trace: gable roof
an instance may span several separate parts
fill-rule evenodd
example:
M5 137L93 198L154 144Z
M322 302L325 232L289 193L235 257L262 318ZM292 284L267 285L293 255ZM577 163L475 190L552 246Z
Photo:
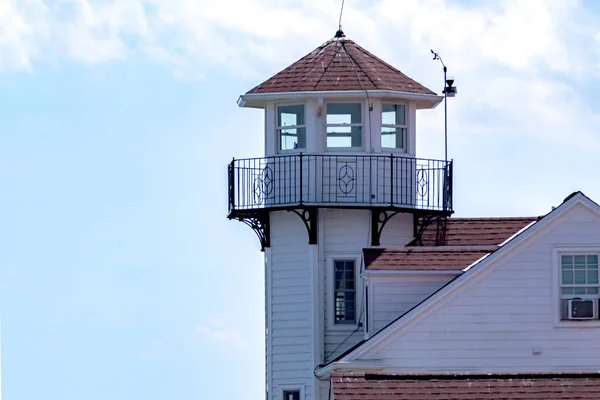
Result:
M247 94L290 92L372 90L384 90L427 95L436 95L434 92L410 78L394 67L369 52L351 40L341 38L330 40L289 66L257 86L248 91Z
M600 215L600 206L587 197L581 192L575 192L566 198L564 202L535 223L520 232L505 243L500 249L481 260L471 268L444 286L420 303L390 323L385 327L366 340L362 341L316 372L320 376L326 375L333 369L336 362L348 363L376 346L381 345L387 340L402 329L407 329L410 325L427 316L433 305L439 304L449 299L448 295L462 288L469 283L472 279L488 270L489 266L536 233L576 206L581 205Z
M437 246L429 247L413 247L398 249L368 248L363 250L366 270L409 270L432 271L459 271L467 267L482 257L496 250L499 246L481 246L475 247L459 246L455 247Z
M492 218L448 218L446 224L446 231L445 235L446 245L450 246L499 245L532 222L541 218L539 217L494 217ZM423 232L419 244L425 246L434 246L436 242L437 229L436 224L430 224Z
M334 373L332 379L332 391L336 400L386 399L391 400L468 400L479 399L502 400L529 400L600 399L600 373L570 373L506 374L440 374L436 375L416 374L375 374L353 373Z

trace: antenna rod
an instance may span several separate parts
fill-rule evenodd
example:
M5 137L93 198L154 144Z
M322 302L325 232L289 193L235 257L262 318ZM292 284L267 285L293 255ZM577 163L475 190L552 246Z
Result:
M341 23L343 10L344 6L344 0L342 0L341 8L340 13L338 27L339 25L339 31L342 31L342 27Z
M439 60L443 66L444 78L444 85L443 83L444 89L443 91L444 95L444 143L445 157L444 159L447 164L448 159L447 150L447 103L448 91L446 86L448 81L447 80L447 68L443 62L443 61L439 54L431 50L431 53L434 55L433 60ZM449 87L453 86L450 83Z

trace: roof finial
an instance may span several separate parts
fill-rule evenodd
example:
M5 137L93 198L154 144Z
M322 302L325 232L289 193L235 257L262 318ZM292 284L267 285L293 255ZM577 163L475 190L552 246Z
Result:
M335 38L341 38L345 37L345 35L342 29L341 20L342 20L342 16L344 4L344 0L342 0L341 8L340 13L339 21L338 26L339 26L338 30L335 34Z

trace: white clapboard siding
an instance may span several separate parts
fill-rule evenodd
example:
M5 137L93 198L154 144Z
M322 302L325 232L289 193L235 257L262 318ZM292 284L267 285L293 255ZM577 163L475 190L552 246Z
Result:
M333 295L328 278L327 268L332 268L332 260L336 258L356 258L362 263L362 249L371 246L371 215L369 210L323 210L324 217L322 226L324 241L324 285L325 327L324 350L325 361L330 361L363 339L364 333L362 328L356 330L356 326L341 327L332 325L328 319L331 312L330 308L332 303ZM392 218L384 228L381 243L387 247L404 247L412 238L412 217L408 214L398 214ZM360 302L359 306L364 310L365 303L363 293L362 279L357 275L357 301ZM364 323L366 315L358 309L358 315L362 315L361 322ZM359 270L364 269L364 265L359 265Z
M582 206L577 206L514 249L512 253L487 266L489 270L469 281L455 292L451 292L448 297L386 344L363 354L364 358L381 358L389 370L408 371L495 371L508 372L574 370L600 370L600 328L573 322L566 327L555 322L559 304L553 293L556 269L555 248L600 247L600 221L596 215ZM538 355L533 354L534 349L542 352Z
M372 316L372 325L371 334L376 332L425 299L452 279L455 275L441 274L437 275L425 274L409 275L377 277L370 277L371 282L370 289L372 292L370 296L372 300L371 308Z
M270 326L267 346L268 350L267 360L271 363L271 399L280 399L281 387L303 387L307 396L312 396L313 390L311 384L313 379L312 372L314 367L312 359L313 339L311 275L310 275L308 238L306 229L297 215L289 212L271 212L271 242L269 266L270 272L270 292L269 305L271 326Z

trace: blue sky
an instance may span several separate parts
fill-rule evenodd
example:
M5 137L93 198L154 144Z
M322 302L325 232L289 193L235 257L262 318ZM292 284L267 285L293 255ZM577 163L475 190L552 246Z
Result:
M237 108L236 97L334 36L340 1L233 0L228 2L137 0L0 0L0 303L2 323L3 391L6 399L135 399L264 398L263 373L264 332L263 267L257 239L247 226L226 220L226 164L232 159L262 155L262 113L256 110ZM441 54L455 79L460 94L449 102L449 156L455 159L455 206L458 216L542 215L576 189L600 202L598 179L600 59L600 11L594 2L560 1L511 1L483 2L439 0L402 1L347 0L343 24L348 37L439 93L440 65L431 60L430 48ZM417 152L422 157L443 158L443 107L419 114Z

